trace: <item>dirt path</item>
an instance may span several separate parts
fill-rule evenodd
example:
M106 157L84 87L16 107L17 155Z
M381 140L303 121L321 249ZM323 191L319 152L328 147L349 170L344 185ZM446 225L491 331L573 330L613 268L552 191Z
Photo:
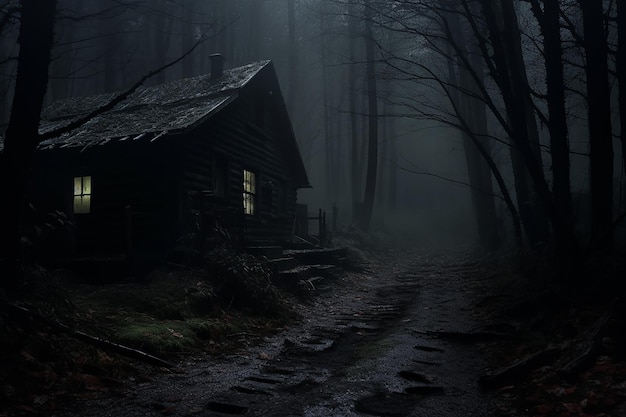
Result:
M71 414L89 416L159 416L163 415L202 416L246 415L251 416L350 416L365 415L388 416L490 416L494 414L492 400L479 391L476 377L484 371L483 359L477 345L453 343L426 335L428 331L467 331L482 322L471 307L481 292L481 281L487 273L464 253L442 256L429 256L422 254L399 254L390 263L374 263L368 273L349 273L331 284L330 289L319 294L311 305L297 307L305 318L301 323L264 340L262 344L219 358L190 358L181 365L182 372L155 376L152 380L128 381L120 398L101 398L76 405Z

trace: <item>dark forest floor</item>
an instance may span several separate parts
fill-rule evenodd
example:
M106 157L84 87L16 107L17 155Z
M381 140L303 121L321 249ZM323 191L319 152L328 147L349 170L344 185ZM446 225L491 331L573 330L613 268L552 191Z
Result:
M158 367L89 346L36 319L2 315L2 350L0 373L0 415L233 415L314 415L515 416L626 416L626 305L619 293L594 285L595 291L564 290L564 285L549 285L550 272L537 261L521 275L515 262L491 262L466 250L434 254L418 250L361 252L367 259L365 271L352 270L333 281L323 291L307 294L278 293L280 305L262 306L264 315L221 301L198 270L161 270L145 281L96 286L74 283L66 278L41 286L28 303L32 310L58 318L74 328L152 353L176 364L174 370ZM598 268L593 280L620 273L620 257Z
M516 336L492 351L492 366L506 371L484 381L485 385L496 393L499 413L504 416L548 416L552 417L579 416L626 416L626 299L622 281L626 275L626 255L622 252L613 256L593 259L583 266L584 286L574 285L567 281L555 283L551 272L541 263L536 263L534 270L529 270L524 274L508 274L493 282L490 293L478 307L491 311L504 322L516 323Z

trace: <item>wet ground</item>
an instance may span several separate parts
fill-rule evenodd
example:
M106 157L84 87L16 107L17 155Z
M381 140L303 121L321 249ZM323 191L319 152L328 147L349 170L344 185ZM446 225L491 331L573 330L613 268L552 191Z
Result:
M490 416L495 414L492 398L482 393L477 383L478 376L484 372L486 359L481 346L473 343L457 343L428 335L430 331L465 332L485 323L485 319L477 314L474 303L481 298L487 271L464 252L442 256L400 253L390 256L388 262L373 262L368 272L359 273L349 272L319 291L309 303L296 307L304 320L264 340L260 344L243 348L236 353L217 357L191 357L182 362L178 372L153 374L150 379L127 381L117 397L102 397L73 405L69 415L98 416L222 416L235 415L258 416L412 416L447 417Z

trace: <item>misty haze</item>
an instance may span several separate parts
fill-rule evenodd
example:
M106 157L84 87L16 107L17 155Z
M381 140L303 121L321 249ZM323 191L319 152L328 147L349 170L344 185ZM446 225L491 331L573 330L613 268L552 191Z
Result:
M458 0L0 0L0 416L56 415L61 416L228 416L626 416L626 283L626 129L626 5L624 1Z

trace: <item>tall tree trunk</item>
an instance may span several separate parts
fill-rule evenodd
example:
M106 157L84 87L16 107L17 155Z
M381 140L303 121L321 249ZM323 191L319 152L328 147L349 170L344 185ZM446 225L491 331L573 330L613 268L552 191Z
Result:
M328 52L326 35L327 31L327 18L325 12L322 12L320 19L320 53L322 69L322 94L323 116L324 144L324 156L325 170L324 174L325 182L325 186L327 191L325 205L332 204L333 197L330 193L334 186L333 171L333 148L331 129L330 94L327 55Z
M557 256L563 266L569 264L578 251L578 246L573 235L573 219L570 183L570 169L568 132L565 103L565 90L562 42L561 37L560 8L558 0L545 0L542 13L538 0L533 2L533 10L542 30L544 39L544 52L546 71L547 100L549 115L548 127L550 135L550 144L553 178L553 191L555 207L559 217L563 220L554 226L565 228L555 232Z
M236 67L238 56L236 56L235 49L240 53L242 48L236 48L235 41L233 34L236 26L233 22L235 13L232 0L216 0L211 4L212 12L212 21L219 22L219 27L213 28L215 36L217 36L216 43L216 49L211 53L221 53L229 63Z
M53 34L57 1L53 0L40 1L36 0L22 0L20 21L18 66L15 90L9 123L4 139L4 146L0 162L0 194L4 198L0 208L0 285L8 289L16 284L18 271L20 227L25 206L25 193L29 180L33 154L38 142L38 130L43 102L48 83L48 71L53 40Z
M117 26L116 17L99 18L98 24L99 26L99 33L102 40L102 46L103 52L101 56L102 62L102 82L101 86L102 90L98 89L98 93L115 91L117 86L118 67L120 64L118 61L119 50L116 26Z
M288 38L289 60L289 76L287 105L291 119L294 120L298 87L298 51L296 39L296 28L295 5L295 0L287 0L288 14Z
M604 249L612 247L613 191L613 155L611 122L610 91L608 79L608 47L604 32L604 19L602 2L597 0L579 0L583 16L583 21L585 60L585 69L587 85L588 115L590 154L591 226L591 234L592 244Z
M563 221L558 215L555 209L552 195L544 176L541 159L538 134L521 46L521 37L512 0L481 0L493 49L493 58L498 72L496 80L502 93L510 124L511 146L511 155L515 180L515 185L520 214L531 244L535 245L547 242L549 237L548 217L556 234L561 228L557 225Z
M156 8L154 18L154 45L155 67L160 67L166 64L167 58L167 53L170 45L172 30L173 20L167 0L158 0L156 3ZM155 81L157 84L161 84L165 82L165 72L161 70L155 77Z
M396 138L397 134L396 119L392 118L389 122L390 123L389 140L390 140L389 147L389 154L390 162L389 166L388 185L387 184L388 192L388 210L391 217L395 214L397 207L398 172L397 165L398 156Z
M616 0L617 10L617 22L618 42L616 62L617 75L619 88L618 92L620 129L620 139L622 151L622 159L623 169L626 174L626 0Z
M378 159L378 108L375 57L373 26L373 15L370 0L365 0L365 31L366 65L367 91L368 101L368 142L367 167L363 211L363 216L361 226L364 231L368 231L369 229L372 216L376 189L377 167Z
M74 45L75 35L75 26L73 21L64 25L61 33L56 35L60 45L55 45L55 58L51 63L50 69L51 79L49 84L47 97L49 101L57 100L72 96L72 80L71 73L75 49ZM73 13L79 12L80 5L77 0L66 1L66 9Z
M475 145L471 135L478 139L485 150L489 152L489 142L486 137L488 129L486 107L484 101L478 99L480 92L466 65L472 65L471 70L477 78L483 80L483 63L477 58L479 51L471 51L467 53L466 41L457 11L453 10L447 16L448 26L451 37L450 41L455 44L457 53L465 56L458 56L456 66L453 62L453 52L449 51L448 68L450 81L457 89L455 96L460 113L458 117L464 119L472 132L463 132L463 145L471 188L470 192L481 246L490 250L495 250L500 246L501 242L499 237L491 171ZM459 92L468 92L463 94Z
M195 42L195 27L194 23L195 13L195 2L186 2L182 5L181 34L181 53L183 53L191 49L191 48ZM194 75L194 55L192 54L184 59L181 64L181 72L182 78L188 78ZM204 59L208 59L205 56Z
M388 114L389 107L387 103L383 101L382 110L382 118L379 123L380 137L382 142L379 151L380 156L379 161L379 167L377 175L378 179L377 184L376 203L375 207L380 210L379 215L383 215L385 211L386 198L385 194L386 190L389 164L389 156L390 128Z
M359 204L361 200L361 189L359 155L359 136L357 106L357 93L356 86L358 74L357 73L357 41L358 32L355 3L351 2L349 6L348 29L349 33L349 57L350 61L348 65L349 91L350 133L351 134L350 149L350 182L352 209L352 223L358 223L357 217Z
M248 47L248 51L249 59L255 61L261 59L261 50L263 35L262 31L263 29L263 0L250 0L248 20L249 18Z

